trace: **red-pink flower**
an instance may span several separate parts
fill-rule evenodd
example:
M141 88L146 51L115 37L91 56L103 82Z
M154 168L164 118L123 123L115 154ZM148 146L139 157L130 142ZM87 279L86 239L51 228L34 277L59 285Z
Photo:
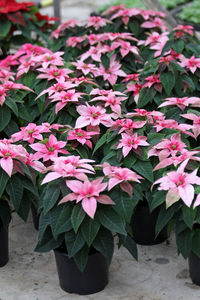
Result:
M108 186L108 191L112 189L115 186L119 184L121 189L126 192L131 196L132 196L133 190L132 185L126 181L130 181L139 182L141 181L139 180L143 178L136 173L127 168L117 167L109 165L111 164L105 163L103 165L103 171L106 177L107 175L109 179Z
M187 33L192 36L193 34L194 36L194 30L193 26L187 25L182 25L180 24L176 26L173 30L182 31Z
M74 90L76 89L72 89L72 90L63 91L53 94L55 95L50 96L51 102L59 102L56 105L56 110L55 108L56 114L64 107L69 103L74 102L78 102L79 99L83 93L78 93Z
M42 184L49 182L61 177L66 178L70 177L74 177L80 180L87 180L87 178L86 174L93 174L94 172L94 168L89 164L95 161L88 159L80 159L80 156L76 156L72 155L70 156L52 158L54 164L48 169L52 171L48 173L45 177L42 182Z
M177 106L182 110L183 110L190 105L193 106L200 106L200 98L196 97L186 97L180 98L176 97L170 97L172 98L167 98L163 99L168 101L163 102L159 107L170 106Z
M195 72L197 68L200 68L200 58L195 58L195 56L193 56L189 58L187 58L182 55L180 58L181 63L180 61L179 63L182 67L186 67L188 69L193 73Z
M180 134L175 134L168 139L164 139L160 142L158 144L154 145L152 149L150 149L148 153L148 157L153 156L159 156L159 160L161 161L162 159L167 157L170 155L175 156L178 152L182 152L183 149L187 147L185 143L181 141L181 137Z
M77 128L81 128L86 126L89 125L96 126L102 123L103 125L107 127L111 126L111 121L112 121L111 117L112 115L111 114L107 114L105 109L103 107L99 106L89 106L89 104L87 102L86 105L81 105L77 107L77 111L80 115L81 116L77 119L75 127Z
M168 207L179 200L181 198L185 204L189 207L190 207L194 198L194 189L193 184L200 185L200 177L196 176L198 169L194 170L193 172L189 174L184 172L184 170L188 162L188 159L181 164L177 170L177 171L168 172L167 175L157 180L154 184L160 184L158 190L164 190L168 191L166 197L166 201L167 207Z
M138 102L139 96L139 94L141 90L144 86L143 84L139 84L137 81L135 84L129 83L127 86L127 90L125 91L129 92L133 92L134 99L137 105Z
M55 79L55 80L64 82L65 80L65 79L69 78L68 74L72 73L72 70L65 68L58 68L55 66L51 66L48 68L41 68L37 69L37 71L42 72L36 77L39 79L46 79L51 80Z
M96 97L89 101L91 102L100 100L105 102L105 107L111 106L109 107L113 110L112 111L119 115L121 115L121 101L123 101L127 99L128 98L124 95L123 97L117 97L114 92L110 92L108 95L104 96L104 95Z
M192 128L195 138L197 138L200 133L200 116L197 115L192 113L189 113L187 114L180 115L185 118L193 121L193 128Z
M135 151L137 150L139 146L147 146L150 144L146 142L147 137L143 136L138 136L137 133L133 134L133 135L125 133L123 133L121 134L122 138L117 146L117 148L122 148L122 152L124 157L126 157L129 153L131 150Z
M123 133L121 132L126 131L127 133L131 131L132 133L132 129L138 129L143 127L146 123L146 121L136 121L129 119L117 119L117 120L113 122L112 129L120 128L120 129L119 133Z
M64 148L66 144L66 142L62 141L57 141L56 137L52 134L51 134L48 140L44 144L42 143L37 143L30 145L31 148L36 151L35 155L36 159L44 158L43 159L43 161L53 160L51 159L54 158L58 156L58 153L68 154L69 152L61 148Z
M107 23L113 23L107 19L103 18L99 16L92 16L88 19L86 27L93 27L97 30L101 27L103 27L107 25Z
M109 196L103 194L99 194L104 191L107 187L107 183L102 183L103 178L99 178L90 182L89 180L82 182L81 182L77 180L73 180L67 181L67 186L71 189L73 193L71 193L64 197L59 203L59 204L67 202L76 200L76 203L79 203L81 200L82 207L85 212L93 219L97 208L97 202L101 203L102 204L115 204Z
M116 54L113 54L110 60L110 64L108 68L106 70L102 64L100 64L99 68L95 73L94 75L97 76L103 76L104 80L108 80L111 85L113 85L117 82L117 78L120 77L126 77L127 74L122 70L119 68L121 68L121 64L117 61L116 60Z
M77 141L83 145L85 144L90 148L92 149L92 142L90 140L94 134L95 135L99 134L99 132L94 132L92 131L88 132L79 128L78 129L74 129L69 131L68 133L67 140L73 140Z
M44 68L44 69L50 66L63 66L64 64L63 58L60 57L65 53L63 52L56 52L54 53L50 53L39 55L34 57L33 60L34 61L39 64L43 66L41 67Z
M77 62L72 62L72 66L73 64L76 68L78 70L82 71L83 74L86 75L90 73L93 73L97 71L97 69L95 65L93 64L87 64L85 63L81 60L77 60Z
M35 139L39 140L43 140L43 135L42 137L41 133L50 132L49 127L48 127L44 125L38 125L38 126L34 123L30 123L25 127L21 127L19 132L13 134L11 137L14 142L16 142L20 140L23 140L28 142L31 144L33 143Z
M77 20L71 19L67 21L62 23L51 33L50 38L55 37L53 38L58 39L61 34L63 34L66 29L71 28L75 28L78 24L79 26L79 21Z

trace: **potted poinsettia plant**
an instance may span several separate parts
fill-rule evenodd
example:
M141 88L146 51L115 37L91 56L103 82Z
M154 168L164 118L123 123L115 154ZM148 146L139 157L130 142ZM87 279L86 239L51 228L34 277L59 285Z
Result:
M38 197L38 190L31 172L32 169L36 169L41 171L41 172L45 170L45 168L41 162L37 162L34 157L30 155L22 145L18 145L13 143L12 139L0 139L0 167L1 181L0 204L1 209L0 214L0 238L1 242L0 253L0 267L4 266L8 260L8 227L11 220L11 215L12 211L16 211L21 218L26 221L28 216L32 197Z
M102 290L108 282L108 267L112 259L114 248L114 236L119 246L123 245L137 259L137 250L129 226L133 208L135 204L132 197L134 185L142 179L137 173L127 168L122 168L105 163L96 165L94 160L86 158L82 153L87 153L85 148L91 148L90 131L87 137L83 130L73 130L67 125L52 124L52 125L43 124L49 129L41 134L35 134L29 146L32 150L32 156L46 166L46 175L38 169L41 174L39 179L43 187L40 198L40 205L39 238L36 251L45 252L54 249L61 288L68 292L72 292L80 294L90 294ZM73 134L77 134L77 139L83 143L81 154L83 158L77 155L76 149L77 145L72 146ZM27 134L23 128L18 132L12 135L12 139L27 141ZM37 130L42 126L38 125Z

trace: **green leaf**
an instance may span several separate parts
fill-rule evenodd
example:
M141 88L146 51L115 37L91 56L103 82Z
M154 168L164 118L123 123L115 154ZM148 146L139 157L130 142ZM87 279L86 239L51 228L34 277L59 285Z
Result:
M96 144L96 145L93 151L92 155L104 144L106 143L108 133L106 132L98 141Z
M182 78L182 80L186 82L192 90L195 90L195 85L193 81L189 76L185 75L183 75Z
M114 212L113 208L107 207L105 207L103 208L97 212L98 217L102 225L108 229L115 232L125 235L127 234L125 229L124 224L122 220L119 216L119 215Z
M88 245L89 246L91 246L98 232L100 227L100 223L96 219L93 219L86 217L81 226L81 231L84 239Z
M172 72L169 72L165 73L161 73L161 74L159 78L164 88L167 95L170 96L172 90L175 85L175 81L174 74Z
M178 234L176 234L176 241L178 249L178 251L182 254L185 259L189 256L192 246L192 241L193 231L187 229Z
M173 49L178 53L182 53L183 50L185 45L183 40L181 39L177 40L174 42L174 44Z
M161 210L160 210L156 224L156 232L155 230L156 236L160 233L160 232L168 223L172 218L174 215L176 211L177 206L175 205L173 205L167 209L166 209L165 205L163 206L162 206Z
M31 199L32 199L29 192L25 191L24 190L24 194L18 210L18 215L26 222L28 217L31 205Z
M81 231L78 231L77 235L75 232L71 230L70 232L65 233L65 242L67 249L69 257L73 257L76 253L78 253L81 248L82 248L85 243L85 242L81 233Z
M104 53L101 57L101 61L105 69L108 69L110 65L110 61L109 57L105 54Z
M44 214L46 214L56 203L59 197L60 193L60 189L58 184L50 184L52 185L48 185L48 187L44 196L43 200Z
M127 236L119 235L119 240L122 245L126 248L133 257L137 260L138 258L137 246L134 240L128 235Z
M73 228L75 232L76 234L78 230L85 217L85 212L84 212L81 204L76 204L73 209L72 212L71 217L71 221Z
M15 102L12 98L8 97L7 98L5 102L6 105L13 111L16 116L18 116L18 108Z
M193 235L192 242L192 251L198 256L200 256L200 232L199 228L195 230Z
M19 128L17 124L14 120L11 119L8 124L5 128L4 130L8 137L12 135L12 134L17 132L18 130L19 132Z
M183 215L183 219L187 226L191 229L192 229L196 215L197 211L196 209L193 209L193 207L187 207L185 204L182 209Z
M62 243L62 239L55 240L52 235L51 229L49 228L48 228L45 233L41 241L39 241L34 251L39 252L47 252L54 249L59 247Z
M10 30L11 26L11 22L10 22L7 20L3 18L4 19L0 19L0 29L1 27L0 34L0 39L1 39L5 38L8 34Z
M150 181L151 182L155 181L154 180L153 172L153 168L150 161L142 161L138 160L133 166L132 169L136 171L139 174Z
M115 156L116 156L116 152L114 151L109 152L102 160L101 162L103 165L104 162L108 162L109 160L110 159Z
M93 243L92 246L97 250L104 255L109 265L110 265L113 256L114 248L114 239L112 233L106 229L102 228L101 228L98 233L98 234Z
M3 224L4 228L8 228L9 224L11 220L11 209L7 201L6 201L2 199L0 201L0 218Z
M150 212L152 212L152 211L163 203L165 203L166 197L166 192L164 191L160 191L156 190L156 191L153 195L152 199L149 203Z
M83 272L87 264L88 259L88 255L89 249L87 245L85 244L83 248L77 253L73 257L76 264L80 271Z
M144 88L140 91L138 102L138 107L141 108L145 106L149 103L151 102L154 97L156 93L156 90L153 88L146 88L148 87Z
M4 131L3 130L8 124L11 118L11 114L9 108L6 106L4 105L0 107L0 131Z
M23 74L23 79L24 85L32 89L33 89L33 88L37 82L36 78L37 76L38 75L34 72L30 72L26 73L24 76Z
M60 234L68 231L72 229L71 218L70 220L71 212L71 208L67 206L64 206L62 211L57 220L56 225L53 230L53 232L54 236L58 236Z
M131 169L135 162L136 162L136 158L134 157L133 157L132 153L129 153L124 159L123 161L125 166L126 167Z
M112 198L115 203L115 204L113 207L113 208L116 212L119 215L127 221L127 223L130 223L134 207L134 203L132 198L126 193L124 192L120 189L119 190L115 189L116 190L111 191L110 197Z
M135 36L137 37L140 31L140 26L138 22L134 20L130 20L132 21L129 21L128 26L130 29L130 30L134 35Z
M9 179L9 177L7 173L2 169L0 167L0 199L1 197L2 196L6 186Z
M8 182L6 188L6 190L10 197L10 199L12 202L17 212L20 206L22 200L23 194L23 187L21 182L18 178L18 177L14 175Z

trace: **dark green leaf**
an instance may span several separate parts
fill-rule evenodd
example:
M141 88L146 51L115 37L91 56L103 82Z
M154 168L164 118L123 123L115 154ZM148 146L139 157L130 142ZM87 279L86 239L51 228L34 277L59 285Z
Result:
M163 205L159 213L158 218L156 224L156 236L158 235L161 230L165 227L172 218L174 215L176 211L177 206L175 205L173 205L167 209L165 205Z
M32 194L28 193L30 192L24 191L24 194L18 210L18 215L26 222L28 217L31 205Z
M187 226L191 229L192 229L196 215L197 210L193 209L193 207L187 207L185 204L182 209L183 215L183 219Z
M83 272L86 266L88 259L88 255L89 249L87 245L84 245L84 246L79 252L74 255L74 259L77 266L81 272Z
M82 235L80 231L79 230L77 234L73 232L75 231L72 231L65 233L65 242L67 249L69 257L73 257L76 253L78 253L81 248L82 248L85 243L85 242Z
M187 229L176 235L176 241L178 249L178 251L182 254L185 259L189 256L192 246L192 241L193 231Z
M107 207L105 207L97 212L98 217L102 225L108 229L115 232L125 235L127 234L124 226L124 222L122 220L119 216L119 215L114 212L113 208Z
M152 102L152 100L154 97L156 93L156 90L153 88L146 88L148 87L144 88L140 91L138 102L138 107L141 108L148 104L148 103Z
M108 133L105 133L98 141L95 146L94 151L93 149L93 154L105 143L106 143Z
M16 211L18 211L19 208L22 200L23 194L23 187L21 182L18 178L17 176L12 176L12 177L8 182L6 188L7 193L8 193Z
M55 205L59 197L60 193L60 189L58 184L51 184L50 186L49 184L43 199L44 213L45 214Z
M104 53L101 57L101 61L105 69L108 69L110 64L110 60L108 56L105 54Z
M152 199L149 203L150 212L152 212L152 211L163 203L165 203L166 197L166 192L164 191L160 191L156 190L156 191L153 195Z
M75 205L72 211L71 217L71 221L73 228L76 234L78 230L78 229L85 217L85 212L84 212L81 204L76 204L78 205Z
M34 251L39 252L47 252L51 250L59 247L62 243L62 239L55 240L52 235L51 229L49 228L48 228L45 233L42 239L37 245Z
M153 168L150 161L142 161L138 160L133 166L132 169L136 171L139 174L150 181L151 182L155 181L154 180L153 172Z
M126 193L124 192L120 189L118 190L116 189L112 191L111 192L110 196L115 203L115 204L113 207L113 208L116 212L119 215L126 220L127 223L130 223L130 219L131 219L134 207L134 203L132 198Z
M3 224L4 228L8 228L9 224L11 220L11 209L7 201L6 201L2 199L0 201L0 218Z
M0 199L1 197L2 196L6 186L9 179L9 177L7 173L2 169L0 167Z
M7 106L3 105L4 106L0 106L0 131L4 131L3 130L8 124L11 118L11 114L9 108Z
M88 245L89 247L92 244L98 232L100 227L100 223L95 219L92 219L88 217L87 216L81 226L81 231L84 239Z
M11 22L10 22L6 19L2 18L4 19L0 19L0 39L5 38L8 34L10 30L11 26Z
M193 235L192 242L192 251L198 256L200 256L200 232L199 228L195 230Z
M102 228L99 231L97 236L94 241L92 245L94 248L100 252L105 256L108 263L109 264L110 264L113 256L114 248L114 239L112 233L106 229Z
M185 45L184 46L184 41L181 39L177 40L174 42L174 44L173 49L178 53L182 53L183 50Z
M5 104L13 111L16 116L18 116L18 108L15 102L12 98L8 97L7 98Z
M134 240L128 235L127 236L119 235L119 239L121 244L125 247L136 260L138 259L137 246Z
M72 229L72 226L70 218L71 214L71 208L67 206L64 206L62 211L57 220L56 225L53 230L53 232L54 236L58 236L60 234L68 231Z
M161 73L161 74L159 78L164 88L167 95L170 96L172 90L175 85L175 81L174 74L171 72L164 73L165 72Z

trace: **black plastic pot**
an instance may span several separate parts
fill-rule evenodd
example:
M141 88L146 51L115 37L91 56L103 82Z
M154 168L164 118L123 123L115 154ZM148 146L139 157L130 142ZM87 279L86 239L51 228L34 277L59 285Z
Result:
M2 223L0 219L0 267L2 267L6 265L9 259L8 246L8 230L4 228Z
M189 267L189 272L192 282L197 285L200 286L200 257L199 257L193 252L191 252L188 259Z
M34 204L31 204L31 208L32 218L34 227L38 232L39 228L39 216L36 208Z
M134 239L137 244L146 245L153 245L158 244L164 242L167 238L167 228L164 228L155 239L155 231L156 223L160 209L159 207L155 209L152 213L150 213L149 208L147 201L140 201L134 211L131 221L131 225Z
M103 290L108 283L108 265L104 256L100 253L95 251L89 255L88 261L86 267L82 273L78 268L73 258L69 258L66 252L60 248L54 250L60 286L63 290L69 293L73 293L83 295L87 295L99 292Z

